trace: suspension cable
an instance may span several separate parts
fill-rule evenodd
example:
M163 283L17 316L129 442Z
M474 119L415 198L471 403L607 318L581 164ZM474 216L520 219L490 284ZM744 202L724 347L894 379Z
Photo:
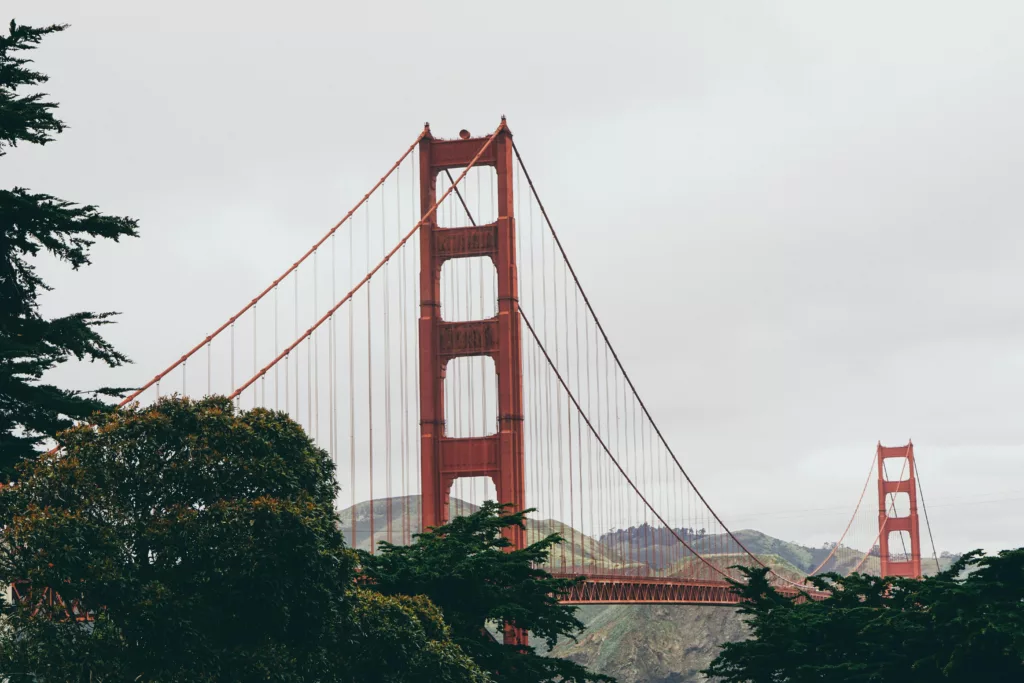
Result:
M594 320L595 325L608 347L625 380L636 397L643 412L675 464L706 508L732 540L748 555L761 566L767 568L774 575L785 582L799 585L778 574L762 561L741 542L711 507L683 467L674 453L637 390L610 341L572 265L541 200L516 144L513 139L512 148L545 221L581 295L586 306Z
M255 375L235 390L228 398L235 398L252 384L262 375L266 373L278 362L307 338L327 320L343 305L351 299L406 243L435 213L438 207L453 191L454 185L448 188L445 192L403 238L344 296L309 328L304 332L291 344ZM463 170L456 182L461 182L469 171L479 160L488 149L506 125L503 121L470 162Z
M937 554L924 496L923 489L921 485L919 471L915 457L914 466L914 474L918 490L921 496L922 508L925 518L934 560L936 565L936 573L942 572Z
M593 436L617 469L655 517L688 549L705 564L715 572L728 579L728 575L694 550L675 530L671 528L657 510L650 503L619 463L595 428L589 417L585 413L559 372L530 322L528 317L520 305L519 310L520 316L547 362L556 378L565 390L577 411L580 418L585 422Z
M388 178L412 152L429 131L425 128L405 152L350 211L340 220L319 240L275 280L233 316L180 358L148 382L121 401L116 407L120 408L128 404L174 369L193 355L235 322L243 314L253 307L294 271L346 222Z
M872 459L867 478L859 498L849 522L840 537L838 541L831 551L817 567L809 573L807 578L813 576L825 566L838 550L853 524L862 503L876 465L876 460Z

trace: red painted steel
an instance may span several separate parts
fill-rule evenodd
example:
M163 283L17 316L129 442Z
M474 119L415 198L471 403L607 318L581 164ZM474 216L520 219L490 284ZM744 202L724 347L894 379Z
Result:
M449 519L449 496L452 483L459 477L487 476L493 480L499 500L520 509L526 508L523 445L522 373L513 198L511 133L503 120L492 146L487 146L488 138L437 139L427 131L420 142L420 198L423 212L435 205L437 173L465 166L478 154L477 164L495 167L497 184L498 216L494 224L471 227L438 226L435 215L420 226L421 243L420 386L422 458L422 518L424 528L441 525ZM444 382L448 361L462 356L491 356L497 372L498 400L498 433L491 438L452 438L445 435ZM498 316L484 321L444 322L440 305L441 267L447 259L486 256L495 264L498 284ZM525 547L524 531L517 528L508 532L514 548Z
M884 447L879 443L877 449L878 488L879 504L879 527L880 575L885 576L895 576L915 578L921 578L921 555L914 454L912 441L905 447ZM911 545L909 558L897 561L891 559L889 541L889 534L895 531L903 531L908 533ZM898 517L890 514L890 508L887 502L890 494L907 493L909 497L909 515ZM887 481L885 474L885 460L891 458L906 458L900 472L900 480Z
M448 521L451 484L459 477L487 476L493 480L499 501L519 510L526 508L523 425L521 340L516 259L516 239L513 194L513 155L511 133L503 119L494 139L463 136L456 140L437 139L427 129L420 143L420 190L421 212L425 215L436 202L437 173L466 166L475 158L478 165L493 166L497 177L497 218L494 224L469 228L438 225L436 212L420 226L421 264L420 278L421 308L419 320L422 518L423 529ZM498 409L496 436L477 438L452 438L445 434L444 385L448 361L462 356L491 356L497 373ZM453 323L442 320L440 270L447 259L488 256L496 268L498 288L497 316L487 320ZM514 527L505 532L515 550L526 546L524 529ZM510 628L505 633L506 644L527 644L526 632Z
M721 606L735 606L741 601L738 595L732 591L731 585L723 581L704 581L670 578L609 576L594 576L573 587L561 602L569 604L667 604ZM800 591L791 587L776 587L781 594L791 597L800 596ZM813 600L823 599L827 594L811 589L804 591ZM561 574L560 578L573 578L576 574Z

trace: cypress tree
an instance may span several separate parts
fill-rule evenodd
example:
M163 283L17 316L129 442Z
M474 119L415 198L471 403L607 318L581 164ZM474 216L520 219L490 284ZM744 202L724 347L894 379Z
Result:
M54 318L44 318L39 309L39 294L51 290L31 262L46 253L76 270L90 263L89 250L98 239L113 239L138 235L135 219L103 215L92 205L82 205L19 187L0 189L0 389L0 477L10 478L15 464L45 448L49 438L96 412L111 409L107 398L123 394L123 389L107 387L83 392L58 387L43 381L46 372L71 359L98 361L114 367L130 362L100 335L99 328L112 322L113 312L80 312ZM25 57L46 36L65 30L66 24L38 28L18 24L12 19L6 36L0 33L0 158L22 143L46 145L67 127L54 115L58 105L37 89L49 78L32 68L32 60Z

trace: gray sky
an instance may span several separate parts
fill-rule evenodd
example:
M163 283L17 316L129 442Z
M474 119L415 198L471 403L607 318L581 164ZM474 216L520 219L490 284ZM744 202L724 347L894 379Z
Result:
M118 377L131 384L151 376L253 296L354 204L429 119L437 134L490 131L504 112L585 286L643 396L705 494L727 523L813 544L836 538L859 492L877 441L896 446L913 437L939 550L1020 546L1024 496L1024 235L1020 185L1024 172L1024 7L1020 2L701 2L573 3L400 2L176 3L12 0L4 8L21 23L69 22L72 30L47 40L36 56L70 130L51 146L11 151L0 167L0 184L21 185L141 219L142 239L96 249L95 266L76 274L54 271L48 313L100 307L124 312L109 338L137 362ZM110 380L95 368L78 368L68 381Z

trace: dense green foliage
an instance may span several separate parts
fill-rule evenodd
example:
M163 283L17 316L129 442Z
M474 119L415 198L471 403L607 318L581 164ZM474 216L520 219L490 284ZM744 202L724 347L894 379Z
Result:
M503 515L503 506L488 501L474 514L456 518L448 524L416 536L412 546L397 546L381 541L377 555L359 551L359 561L373 588L387 595L425 595L442 610L455 642L497 682L612 681L609 677L593 674L571 661L538 655L533 647L506 645L495 639L485 627L494 625L499 633L512 626L526 630L552 647L559 637L574 637L584 626L575 616L575 607L560 604L557 599L580 579L555 578L540 568L552 547L563 540L555 533L521 550L508 551L510 544L501 531L512 526L523 528L526 511Z
M811 579L816 587L833 591L826 600L799 602L780 595L769 585L764 568L744 569L749 581L733 585L746 600L741 607L753 634L750 640L727 644L705 673L730 683L881 682L923 683L1024 680L1024 548L985 557L979 551L962 556L949 570L921 580L886 578L855 574L850 576L828 575Z
M0 386L0 476L10 476L15 463L34 454L44 440L108 405L101 397L120 394L121 388L103 388L88 392L72 391L41 382L46 372L73 357L117 366L129 361L98 334L98 327L110 323L114 313L81 312L46 320L39 312L38 296L49 289L30 260L44 253L77 269L89 263L89 250L97 239L114 239L137 235L135 220L104 215L91 206L80 206L51 196L16 187L0 190ZM43 37L66 28L58 25L39 28L18 25L12 20L7 35L0 35L0 157L20 142L44 145L64 129L64 124L53 115L57 106L39 92L24 93L22 89L40 86L48 77L30 68L31 61L22 55L36 47Z
M424 599L387 598L355 590L355 555L344 543L333 507L336 490L330 458L285 414L258 409L239 413L225 397L201 400L165 399L146 409L134 408L99 416L95 427L79 426L64 434L65 452L21 464L17 485L0 489L0 547L0 582L28 580L36 597L49 587L67 601L77 599L97 615L90 625L67 619L62 608L36 610L37 599L9 606L0 639L0 672L35 672L40 682L159 681L304 681L483 681L487 678L452 641L437 609Z

